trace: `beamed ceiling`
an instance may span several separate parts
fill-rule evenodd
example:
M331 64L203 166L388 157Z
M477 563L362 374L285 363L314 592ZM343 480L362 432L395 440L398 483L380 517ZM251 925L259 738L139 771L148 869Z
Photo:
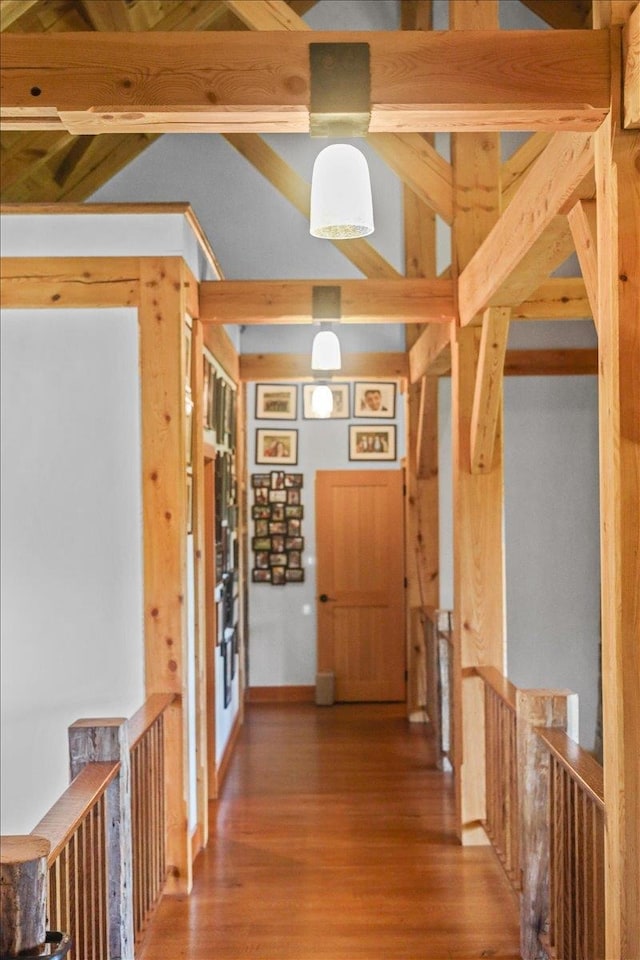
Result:
M3 32L19 34L158 31L162 32L272 30L309 29L300 17L314 5L314 0L176 0L0 0L0 25ZM83 201L141 153L159 134L149 132L85 134L78 136L63 129L47 129L45 123L39 131L4 129L1 136L0 197L5 202ZM412 191L446 221L451 219L451 170L420 133L397 136L390 134L373 136L375 148ZM257 134L228 134L233 145L300 208L307 207L306 185L295 183L295 175ZM583 29L591 26L591 3L587 0L524 0L524 5L556 29ZM405 29L428 29L430 15L429 0L401 0L402 24ZM518 168L535 158L546 142L544 134L537 134L526 158L523 152L505 171L505 189L518 183ZM368 276L390 276L363 243L361 270Z

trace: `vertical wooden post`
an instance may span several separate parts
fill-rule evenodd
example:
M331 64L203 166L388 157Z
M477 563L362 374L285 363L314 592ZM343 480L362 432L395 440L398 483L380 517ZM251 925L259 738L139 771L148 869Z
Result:
M0 840L0 957L16 957L40 953L44 948L46 932L47 880L47 859L50 849L49 840L32 835L28 836L3 836Z
M550 838L548 805L549 791L549 754L536 735L534 727L559 727L565 730L572 739L577 739L578 700L577 695L566 690L526 690L518 689L516 693L516 716L518 791L520 815L520 860L522 872L520 905L521 957L525 960L536 960L540 955L541 946L538 938L549 915L549 848Z
M410 719L424 720L426 697L426 651L421 617L416 615L416 609L426 606L438 607L439 595L438 411L438 384L436 378L426 378L420 383L408 384L406 392L407 436L405 521L406 527L406 547L405 568L408 582L406 616L408 634L407 655L408 672L407 711ZM436 277L436 218L432 210L405 185L403 193L405 260L405 276L410 277ZM401 3L401 29L406 30L432 30L432 3L421 0L421 3ZM408 350L425 327L409 324L406 329L406 344Z
M502 426L501 400L492 470L482 475L471 473L470 448L472 410L480 337L479 328L458 329L452 347L452 404L454 516L454 747L456 798L459 834L463 843L488 843L481 822L485 817L484 687L472 668L479 665L494 666L504 674L505 645ZM453 273L457 278L500 216L500 141L497 133L454 134L452 151L454 174ZM498 29L497 3L487 0L452 0L450 5L451 29Z
M107 883L109 908L108 925L109 957L113 960L132 960L134 952L133 890L130 755L127 720L123 718L81 719L70 726L68 732L70 767L70 779L74 779L88 763L106 761L119 761L120 772L109 785L106 792L107 852Z
M193 483L192 506L192 519L194 566L195 642L196 732L198 848L202 849L207 845L209 833L208 816L208 799L209 795L208 776L207 676L205 557L203 404L203 335L202 324L194 317L192 324L192 338L191 384L193 404L192 419L192 479Z
M619 31L614 29L612 112L595 135L598 240L599 394L603 724L605 827L606 957L640 957L640 647L640 287L640 132L621 130Z
M147 696L157 693L175 693L177 697L165 713L167 893L188 893L192 885L191 846L188 825L188 800L189 794L186 645L186 556L187 502L185 448L186 441L185 390L185 315L189 281L181 258L145 258L140 261L140 298L139 309L142 410L142 469L143 485L145 676Z

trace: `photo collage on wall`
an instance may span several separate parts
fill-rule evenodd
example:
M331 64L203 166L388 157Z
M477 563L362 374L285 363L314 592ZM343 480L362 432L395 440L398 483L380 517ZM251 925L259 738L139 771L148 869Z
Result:
M303 555L304 539L302 532L303 507L302 500L303 474L299 473L290 473L283 470L273 470L268 473L256 473L251 476L253 499L251 510L253 525L252 547L254 558L252 577L253 583L264 583L281 586L290 583L300 583L304 581Z
M351 416L354 420L383 421L394 420L396 415L396 383L391 381L363 381L353 383L352 406L350 411L350 383L328 383L328 388L331 393L332 410L323 416L313 408L313 396L316 384L304 384L302 390L302 415L304 420L347 420ZM348 459L354 461L396 461L396 423L357 422L347 425ZM256 429L255 461L257 465L288 466L298 464L298 430L280 425ZM297 384L256 384L256 420L293 421L297 420Z

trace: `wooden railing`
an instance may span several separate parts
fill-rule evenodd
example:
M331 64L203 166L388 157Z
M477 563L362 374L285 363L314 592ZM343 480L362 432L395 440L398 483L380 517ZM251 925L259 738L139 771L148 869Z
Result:
M134 957L134 941L139 940L148 916L161 895L166 875L166 841L164 745L164 712L175 699L175 694L153 695L130 721L120 718L80 720L69 727L69 752L72 783L28 837L8 837L8 850L15 850L15 871L9 859L11 891L6 902L13 905L3 921L10 927L7 943L22 945L9 955L22 955L26 945L30 955L37 953L46 927L70 934L74 941L69 960L105 960ZM19 859L35 845L40 851L32 861ZM48 864L48 893L43 881Z
M496 669L489 667L478 667L477 672L484 681L485 731L486 814L483 825L514 889L519 892L521 886L520 867L520 817L518 791L518 753L517 749L516 688Z
M148 918L161 894L166 874L164 779L164 711L174 699L173 695L160 694L151 697L129 722L129 734L131 761L132 856L133 872L133 918L135 940L139 939Z
M499 671L489 667L477 667L476 672L484 682L485 722L485 829L513 885L520 895L521 923L521 955L524 960L535 960L545 954L555 960L604 960L604 840L604 809L601 766L567 734L577 735L577 695L565 690L526 690L515 687Z
M559 960L604 960L604 800L602 768L589 753L583 750L561 730L546 729L536 731L550 758L550 892L548 932L544 944L550 956Z
M109 960L107 904L108 900L108 871L106 849L106 790L120 770L120 763L100 762L86 766L34 830L32 834L46 838L52 844L48 859L48 928L71 933L74 946L68 955L71 960Z
M422 620L424 632L425 658L425 669L426 711L434 731L437 749L437 764L440 769L452 770L453 724L453 663L451 611L425 606L422 610Z

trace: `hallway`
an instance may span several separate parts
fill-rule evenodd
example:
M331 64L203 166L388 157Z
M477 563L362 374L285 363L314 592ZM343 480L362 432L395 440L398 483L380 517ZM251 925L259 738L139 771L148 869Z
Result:
M423 725L408 725L401 705L340 705L329 708L297 705L250 705L220 800L212 804L211 841L194 865L194 889L190 898L163 898L144 940L141 960L391 960L435 960L519 957L517 901L491 848L462 848L455 843L452 780L433 768L432 750Z

